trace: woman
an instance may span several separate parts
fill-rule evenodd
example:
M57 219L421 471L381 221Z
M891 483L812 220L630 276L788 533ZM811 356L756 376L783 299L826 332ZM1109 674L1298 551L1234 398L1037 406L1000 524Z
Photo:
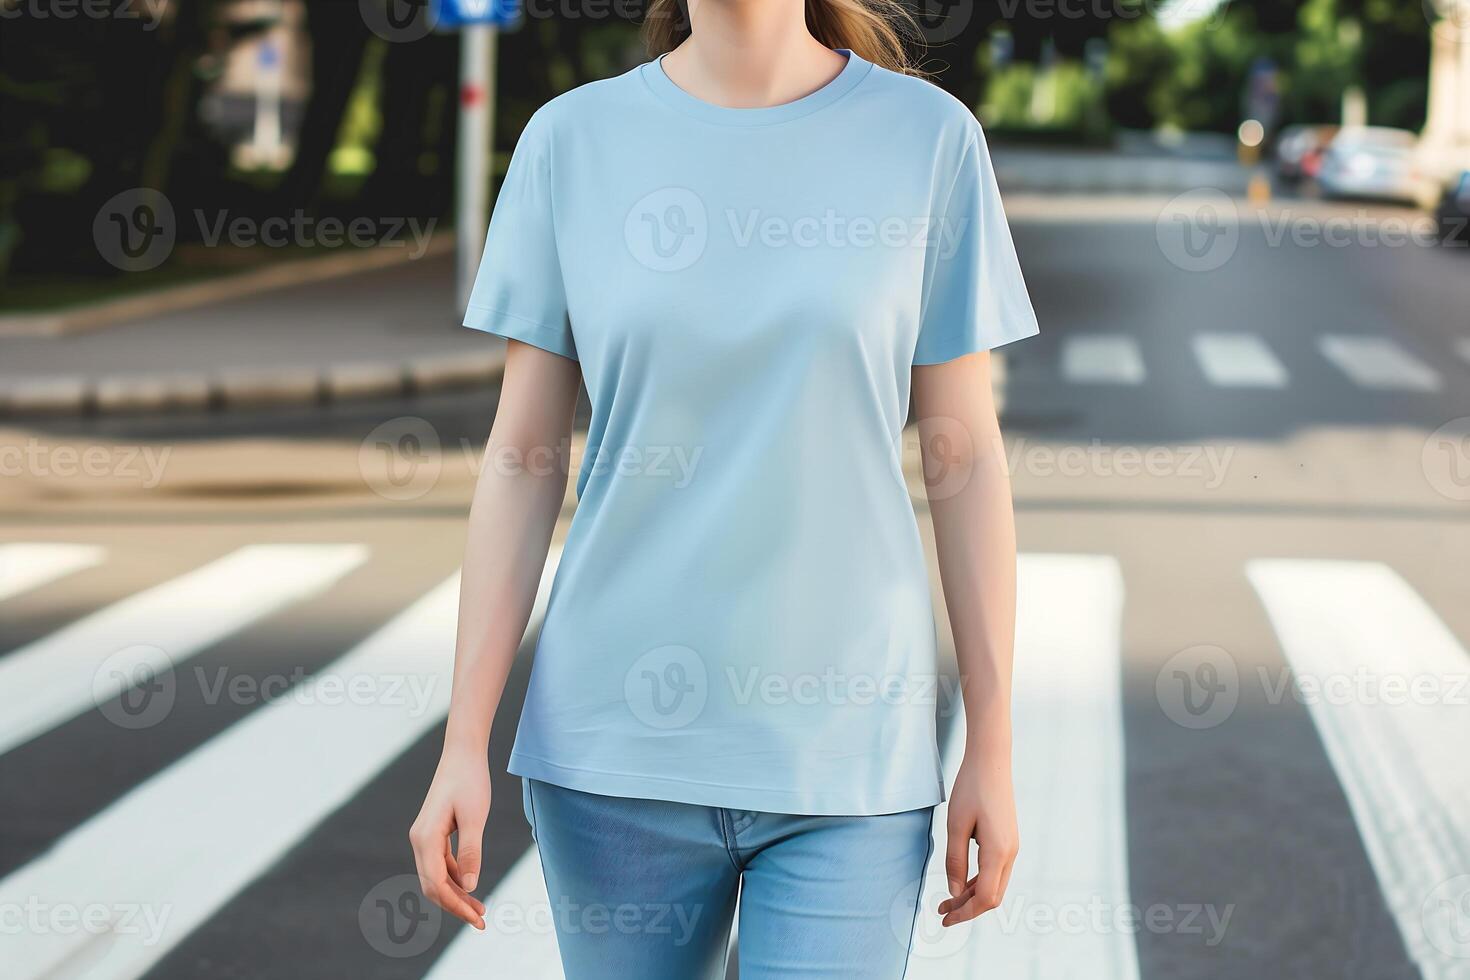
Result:
M452 706L441 760L411 837L424 894L479 929L486 909L474 896L490 796L487 738L533 599L565 490L565 467L547 464L568 441L580 379L593 406L575 513L548 604L509 770L523 777L523 804L539 849L566 974L570 979L718 977L736 906L741 977L897 978L903 974L931 840L931 810L944 798L935 735L935 633L925 560L898 452L911 400L921 431L932 518L964 695L965 754L949 796L944 926L968 920L1000 903L1018 845L1010 768L1009 698L1016 566L1011 499L989 380L989 350L1037 331L978 125L966 107L905 69L895 0L709 0L696 0L681 31L673 0L657 0L648 16L655 61L554 99L527 124L501 189L466 324L510 339L502 394L469 518Z

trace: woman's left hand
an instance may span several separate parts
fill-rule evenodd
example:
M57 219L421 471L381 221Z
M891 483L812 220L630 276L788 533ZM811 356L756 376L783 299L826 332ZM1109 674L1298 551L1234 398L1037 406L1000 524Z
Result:
M1019 838L1009 753L967 753L956 777L948 805L946 872L951 897L940 903L938 910L946 927L970 920L999 906L1004 896L1019 848ZM971 840L978 844L978 874L968 878Z

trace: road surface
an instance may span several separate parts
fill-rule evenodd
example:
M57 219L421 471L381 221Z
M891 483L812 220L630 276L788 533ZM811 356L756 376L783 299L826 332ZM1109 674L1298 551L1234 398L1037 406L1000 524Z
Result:
M1011 214L1044 333L1009 350L1006 423L1022 542L1015 749L1024 846L1006 906L975 927L939 932L935 915L921 915L911 978L1457 980L1470 979L1470 652L1470 274L1467 250L1383 241L1381 230L1407 213L1285 202L1263 217L1206 196L1197 200L1013 198ZM0 511L0 936L9 977L560 977L517 782L502 775L532 649L524 645L491 745L495 798L481 890L491 908L488 936L458 928L416 898L405 836L438 756L466 504L495 392L272 413L68 421L2 432L7 490ZM955 765L956 705L940 697L947 766Z

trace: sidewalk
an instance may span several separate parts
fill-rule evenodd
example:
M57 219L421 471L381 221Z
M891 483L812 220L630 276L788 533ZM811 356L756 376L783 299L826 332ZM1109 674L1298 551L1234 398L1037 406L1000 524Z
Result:
M202 308L150 316L88 332L52 337L0 337L0 415L128 412L313 403L319 401L423 391L491 381L503 368L504 344L495 337L461 327L454 305L453 256L440 255L405 264L220 302Z
M504 368L504 342L462 327L454 306L453 255L444 252L406 263L241 296L238 288L207 305L175 310L158 301L153 312L85 331L49 336L0 336L0 417L42 414L121 413L308 404L361 397L398 395L493 382ZM1241 194L1248 174L1232 161L1001 147L993 153L1001 190L1018 203L1029 195L1050 194L1052 207L1077 212L1133 194L1159 198L1205 186Z
M1062 195L1152 194L1170 196L1211 187L1236 196L1245 194L1251 173L1233 160L1180 158L1156 154L1061 150L1041 150L1006 147L994 149L993 158L997 180L1004 193L1052 193Z

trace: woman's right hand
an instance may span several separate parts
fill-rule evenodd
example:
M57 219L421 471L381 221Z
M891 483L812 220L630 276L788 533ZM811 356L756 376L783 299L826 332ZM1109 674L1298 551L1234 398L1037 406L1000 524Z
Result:
M488 765L484 754L452 753L446 748L420 811L409 832L421 890L426 897L445 910L480 930L485 930L484 916L485 906L473 896L481 866L483 835L491 803L491 789ZM451 849L451 834L458 831L457 853Z

